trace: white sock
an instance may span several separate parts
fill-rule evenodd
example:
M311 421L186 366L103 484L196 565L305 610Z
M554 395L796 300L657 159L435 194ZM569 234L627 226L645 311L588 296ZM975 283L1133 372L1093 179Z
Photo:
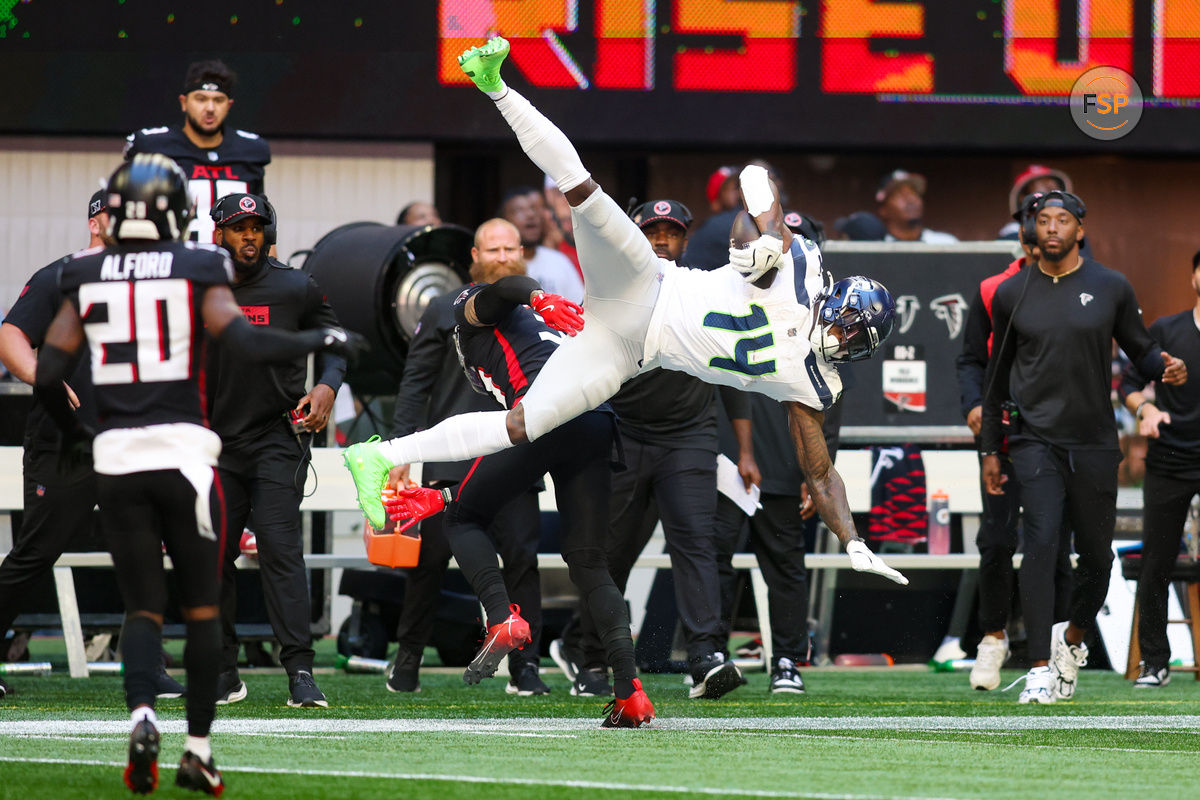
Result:
M377 443L380 450L395 465L417 463L460 461L490 454L512 446L506 423L507 411L465 413L450 417L428 430Z
M206 763L211 759L212 755L210 740L208 736L198 737L189 735L186 737L185 750L189 751L196 755L201 761Z
M494 99L497 107L514 131L523 150L540 169L554 180L561 191L566 192L580 185L590 178L590 174L583 165L575 149L567 137L526 99L513 89L506 87L504 92Z
M154 709L148 705L139 706L132 710L131 715L131 721L135 726L143 720L147 720L153 724L157 725L157 718Z

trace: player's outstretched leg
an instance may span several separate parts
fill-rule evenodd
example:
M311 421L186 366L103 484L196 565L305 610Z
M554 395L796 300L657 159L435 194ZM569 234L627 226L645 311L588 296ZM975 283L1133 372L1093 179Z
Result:
M499 75L500 67L510 51L509 41L501 37L493 37L484 45L466 50L458 59L461 68L480 90L486 93L503 92L506 87Z

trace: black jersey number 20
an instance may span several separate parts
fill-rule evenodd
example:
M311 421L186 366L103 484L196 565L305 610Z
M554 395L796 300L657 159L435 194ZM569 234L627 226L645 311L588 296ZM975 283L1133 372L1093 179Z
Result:
M142 383L185 380L190 376L193 327L193 314L189 281L182 279L158 279L144 281L82 284L79 290L80 312L92 351L93 382L97 385ZM98 305L104 305L106 313L98 313Z

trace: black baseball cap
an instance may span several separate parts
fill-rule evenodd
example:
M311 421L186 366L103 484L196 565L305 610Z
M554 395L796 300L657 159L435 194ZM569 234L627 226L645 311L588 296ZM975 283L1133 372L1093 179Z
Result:
M88 212L88 219L93 218L102 213L107 211L106 193L106 189L98 189L91 197L89 201Z
M808 215L790 210L785 212L784 223L793 233L801 235L817 244L819 248L824 245L825 239L823 223Z
M681 227L686 231L689 227L693 218L689 209L682 203L677 201L663 199L665 200L648 201L635 208L630 215L633 221L641 228L658 221L668 221L673 222Z

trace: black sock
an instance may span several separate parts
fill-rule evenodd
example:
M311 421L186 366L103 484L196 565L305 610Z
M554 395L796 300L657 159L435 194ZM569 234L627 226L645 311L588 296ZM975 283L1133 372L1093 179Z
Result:
M162 635L161 626L147 616L135 614L127 616L123 627L121 645L124 667L124 682L128 707L131 711L142 704L154 707L156 696L156 678L162 667Z
M186 623L187 641L184 652L187 679L186 712L189 735L199 737L208 736L215 713L215 705L221 652L220 623L217 618L190 622Z
M635 691L632 678L623 678L614 680L614 693L616 698L624 700L631 696Z
M482 528L472 522L448 525L446 532L452 550L461 570L471 585L484 608L488 619L488 627L501 623L509 616L509 598L498 563L495 546Z

